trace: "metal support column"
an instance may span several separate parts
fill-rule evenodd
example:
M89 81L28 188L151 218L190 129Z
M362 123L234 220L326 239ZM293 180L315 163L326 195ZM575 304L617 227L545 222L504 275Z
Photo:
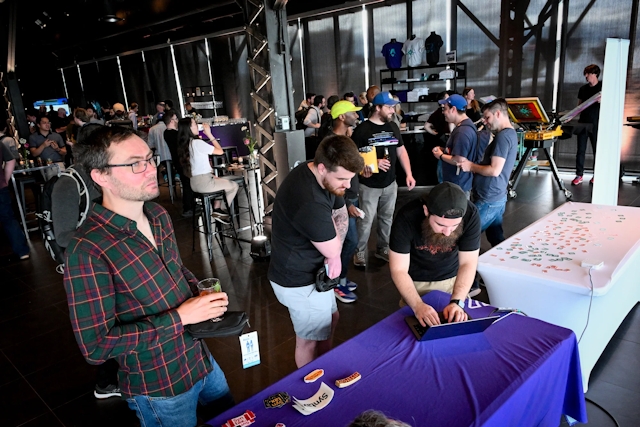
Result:
M254 113L252 133L258 143L260 154L260 164L262 176L262 187L264 198L264 213L259 213L260 222L263 214L269 214L272 210L277 189L276 178L278 172L273 151L276 131L287 131L291 128L295 111L292 94L292 81L290 65L290 54L287 48L287 23L285 8L275 9L273 0L245 0L246 37L248 52L248 64L252 87L251 95Z
M503 0L501 8L500 43L499 80L500 95L508 97L516 97L521 96L522 67L524 35L524 25L526 13L530 0Z
M16 2L10 2L9 7L7 34L7 73L4 75L0 72L0 93L5 99L7 106L7 115L10 123L14 131L13 137L18 141L18 134L26 138L29 136L29 132L22 100L22 94L19 88L18 81L15 73L16 45L16 31L18 23L17 18L17 6Z

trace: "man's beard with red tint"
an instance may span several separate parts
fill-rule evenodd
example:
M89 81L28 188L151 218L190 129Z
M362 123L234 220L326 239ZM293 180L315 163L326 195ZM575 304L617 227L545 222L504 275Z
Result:
M463 221L461 221L457 228L448 236L441 233L436 233L433 229L429 221L429 217L426 217L422 223L422 233L423 245L416 248L419 250L426 250L434 255L438 253L451 252L456 245L458 240L462 234L464 226Z
M323 180L323 184L324 188L332 194L336 195L337 196L344 196L345 192L344 188L337 189L328 183L328 182L325 177Z

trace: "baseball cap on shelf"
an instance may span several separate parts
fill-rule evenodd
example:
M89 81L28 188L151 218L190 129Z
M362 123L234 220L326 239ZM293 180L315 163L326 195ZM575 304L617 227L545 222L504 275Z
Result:
M397 101L393 99L392 95L388 92L379 92L373 99L372 104L375 105L383 105L394 106L400 103L400 101Z
M333 119L335 119L342 114L349 112L355 112L360 111L363 107L357 107L350 101L343 100L337 102L332 106L331 111L331 115Z
M119 103L114 103L112 109L113 107L114 112L119 112L117 111L124 112L125 110L125 108L123 104Z
M462 189L458 185L448 182L443 182L433 188L429 194L422 196L422 201L427 207L430 214L444 218L450 219L461 218L465 215L468 203L467 197Z
M440 105L447 104L450 106L455 107L459 111L466 111L467 105L467 100L462 96L458 94L452 94L449 98L440 100L439 103Z

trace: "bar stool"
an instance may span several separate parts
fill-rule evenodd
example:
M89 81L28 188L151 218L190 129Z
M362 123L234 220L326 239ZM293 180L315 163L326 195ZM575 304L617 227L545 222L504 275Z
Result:
M29 186L32 190L35 199L37 199L38 195L40 192L40 186L36 187L37 183L36 177L33 175L23 175L15 174L14 177L16 182L19 189L19 194L16 195L17 200L21 205L23 209L25 218L26 218L27 214L34 213L31 211L27 212L27 207L26 203L25 192L26 186Z
M164 164L166 170L167 178L164 184L161 184L162 186L167 185L169 189L171 202L173 205L174 201L175 193L177 185L174 181L175 173L172 167L172 160L165 160L161 162Z
M230 146L226 147L222 147L226 161L229 164L233 162L233 157L237 158L239 157L238 148L235 146Z
M220 199L226 208L227 212L231 213L230 207L227 201L226 193L223 189L218 191L209 193L193 193L194 208L192 238L192 250L195 251L195 235L196 231L205 234L207 241L207 248L210 262L213 258L213 249L212 245L214 235L222 251L225 249L225 237L231 237L237 241L237 233L232 217L228 227L224 228L219 222L216 222L216 231L213 231L211 224L212 218L212 209L213 205L212 201ZM202 220L202 232L197 222L198 220L198 204L200 204L200 216ZM227 236L226 231L231 231L233 236Z
M232 212L233 210L232 221L234 217L237 222L238 228L240 228L240 209L244 209L251 214L251 202L248 190L248 186L246 181L244 175L237 175L233 174L227 176L229 180L236 183L239 187L239 189L243 189L246 197L247 202L247 206L240 206L239 199L240 191L237 192L232 205Z

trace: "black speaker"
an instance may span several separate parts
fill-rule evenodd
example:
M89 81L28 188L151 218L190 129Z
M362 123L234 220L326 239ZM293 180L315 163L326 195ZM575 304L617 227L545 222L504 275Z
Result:
M276 186L279 187L290 171L300 163L305 161L306 157L305 152L305 144L304 131L300 130L275 132L275 144L273 148L274 158L278 172L276 179Z

